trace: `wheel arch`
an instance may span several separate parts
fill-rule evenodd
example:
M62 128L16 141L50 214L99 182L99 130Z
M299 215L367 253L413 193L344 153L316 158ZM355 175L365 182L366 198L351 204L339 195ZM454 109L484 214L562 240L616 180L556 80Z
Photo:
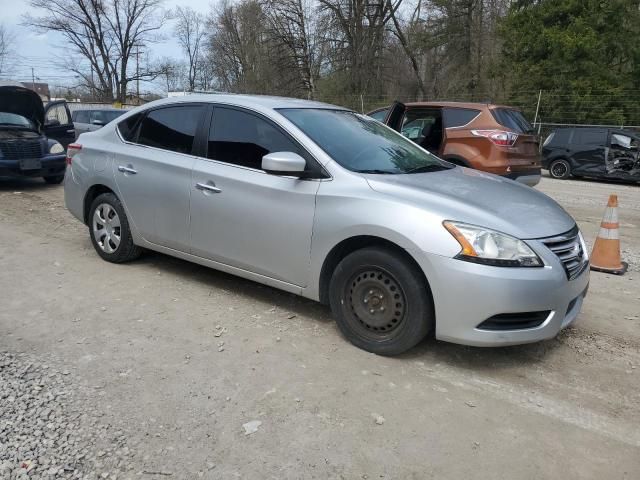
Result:
M320 272L318 290L320 302L325 305L329 304L329 287L332 275L335 269L342 259L353 252L364 248L376 246L390 250L400 255L416 267L428 285L429 283L427 278L419 264L408 251L397 244L391 241L381 237L370 235L357 235L342 240L333 247L326 256L323 262Z
M110 188L103 184L95 184L88 189L85 195L83 203L83 215L84 223L88 225L90 212L89 211L91 205L95 198L100 195L104 193L111 193L117 196L115 192Z

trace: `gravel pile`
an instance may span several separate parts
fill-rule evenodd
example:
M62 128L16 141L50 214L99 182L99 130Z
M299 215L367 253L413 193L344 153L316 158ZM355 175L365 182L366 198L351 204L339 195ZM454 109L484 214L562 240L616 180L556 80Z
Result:
M131 453L127 447L124 432L98 422L98 412L92 411L82 399L84 394L80 388L71 385L71 376L67 370L60 371L39 362L29 355L0 353L0 479L121 479L134 477Z

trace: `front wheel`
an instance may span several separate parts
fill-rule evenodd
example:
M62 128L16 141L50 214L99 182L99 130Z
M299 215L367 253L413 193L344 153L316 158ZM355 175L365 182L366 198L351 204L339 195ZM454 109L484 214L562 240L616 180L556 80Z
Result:
M90 207L89 230L92 243L96 251L104 260L114 263L123 263L137 258L141 253L142 249L134 244L126 214L120 200L112 193L103 193L95 198Z
M569 164L565 159L559 159L552 162L549 166L549 172L552 177L558 179L568 179L571 175L571 169Z
M373 353L384 355L395 355L405 352L420 342L430 331L434 322L433 302L429 287L422 273L415 264L392 250L376 247L369 247L351 253L340 262L332 276L329 293L332 312L343 335L356 346Z

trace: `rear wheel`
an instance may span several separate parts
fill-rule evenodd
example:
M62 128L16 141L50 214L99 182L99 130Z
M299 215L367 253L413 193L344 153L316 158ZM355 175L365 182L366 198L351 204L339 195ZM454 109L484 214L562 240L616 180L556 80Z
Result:
M405 352L421 341L432 328L434 318L432 298L428 284L417 266L392 250L376 247L369 247L350 254L339 263L332 277L329 292L331 309L341 331L347 339L360 348L380 355L395 355Z
M112 193L103 193L95 198L90 207L89 230L92 243L96 251L104 260L115 263L121 263L133 260L140 256L142 249L134 244L125 211L119 199Z
M549 166L549 172L552 177L558 179L568 179L571 175L571 169L569 163L563 159L559 159L552 162Z
M64 174L60 174L62 175L59 175L43 177L44 181L48 184L61 184L64 179Z

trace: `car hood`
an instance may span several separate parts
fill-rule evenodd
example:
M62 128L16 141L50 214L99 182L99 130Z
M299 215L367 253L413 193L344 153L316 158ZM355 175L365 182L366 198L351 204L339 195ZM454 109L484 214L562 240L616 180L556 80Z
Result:
M364 175L371 188L377 192L392 195L428 209L444 219L462 222L485 227L523 239L543 238L566 232L574 227L575 221L561 206L548 196L532 188L498 176L462 167L455 168L432 173L389 175Z
M0 111L10 113L21 115L29 119L37 125L42 126L44 122L44 108L43 103L39 95L34 91L18 85L12 84L4 84L0 83Z

